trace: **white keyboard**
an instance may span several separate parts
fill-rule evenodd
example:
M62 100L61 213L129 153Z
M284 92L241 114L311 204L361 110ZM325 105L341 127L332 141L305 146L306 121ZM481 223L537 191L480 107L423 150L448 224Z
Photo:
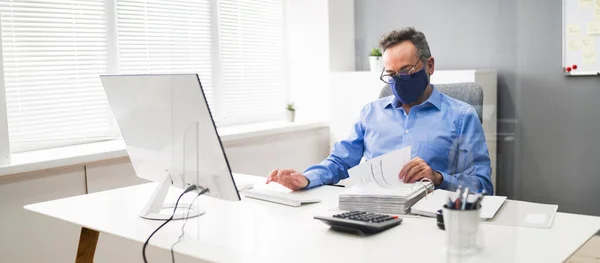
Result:
M245 197L266 201L297 207L301 206L302 204L313 203L317 203L322 200L309 196L311 195L304 191L292 191L286 188L280 189L281 186L271 186L271 183L268 187L252 188L245 190L240 191Z

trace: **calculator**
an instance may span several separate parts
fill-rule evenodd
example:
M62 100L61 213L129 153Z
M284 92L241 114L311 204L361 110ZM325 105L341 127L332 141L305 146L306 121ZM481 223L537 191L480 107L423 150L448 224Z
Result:
M352 233L360 235L369 235L378 233L398 225L402 222L402 218L395 216L359 211L351 211L338 214L331 216L315 216L314 219L320 220L326 224L330 225L332 230L334 230Z

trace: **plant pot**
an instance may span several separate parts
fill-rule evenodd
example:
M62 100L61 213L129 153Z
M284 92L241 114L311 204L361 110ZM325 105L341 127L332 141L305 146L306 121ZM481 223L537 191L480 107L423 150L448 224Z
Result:
M380 72L383 68L383 64L382 57L380 56L369 56L369 61L370 71Z
M293 111L287 110L286 113L287 118L288 122L294 122L295 118L295 111Z

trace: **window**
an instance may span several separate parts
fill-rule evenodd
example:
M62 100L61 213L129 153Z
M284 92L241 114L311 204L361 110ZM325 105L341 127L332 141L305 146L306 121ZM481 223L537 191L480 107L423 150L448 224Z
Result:
M134 73L198 73L208 100L212 102L212 95L211 26L211 0L198 0L192 1L178 0L156 1L132 0L117 1L116 10L119 58L118 71L125 74Z
M276 119L283 113L281 110L285 96L286 76L287 71L284 56L284 3L280 0L220 0L219 5L219 44L221 59L221 85L222 89L221 96L223 104L219 111L219 121L228 124L233 124L243 122L255 122Z
M11 147L13 151L46 148L114 137L115 133L110 120L110 111L98 75L107 72L107 39L105 5L104 0L66 1L49 2L45 1L9 1L3 0L0 4L0 21L2 33L2 45L8 128Z
M98 75L110 73L198 73L218 126L224 126L281 119L284 112L283 107L287 94L287 63L285 57L285 0L108 0L65 0L61 1L15 0L0 0L0 19L2 35L2 64L4 72L8 127L11 151L26 151L116 138L118 133Z

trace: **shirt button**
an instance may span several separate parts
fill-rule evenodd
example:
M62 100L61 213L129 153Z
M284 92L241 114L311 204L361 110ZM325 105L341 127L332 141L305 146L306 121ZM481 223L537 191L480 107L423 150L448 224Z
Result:
M408 134L409 132L409 130L405 130L405 134Z

